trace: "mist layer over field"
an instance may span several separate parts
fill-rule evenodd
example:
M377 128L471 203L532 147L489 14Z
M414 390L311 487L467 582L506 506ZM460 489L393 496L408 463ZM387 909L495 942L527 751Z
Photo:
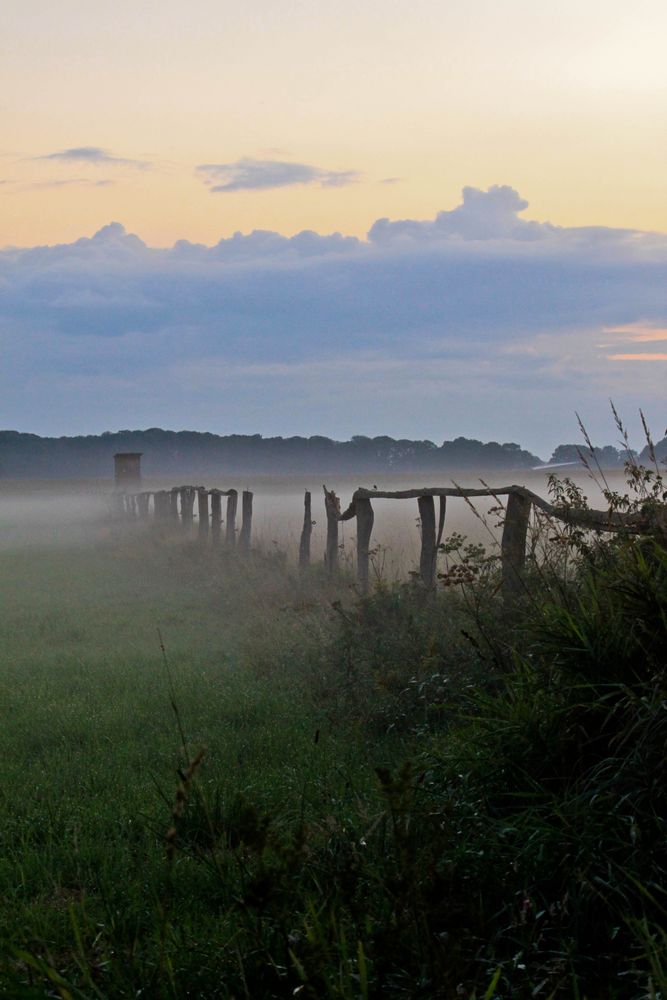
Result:
M116 537L123 533L112 517L113 483L103 480L6 480L0 482L0 549L41 545L88 545L105 542L112 534ZM221 478L213 472L198 484L210 488L247 490L253 491L253 543L264 549L280 549L291 563L296 560L303 519L304 490L312 492L312 515L314 522L312 541L313 563L323 559L326 533L326 523L321 476L301 477L258 476ZM390 580L404 577L418 561L419 531L416 500L373 500L375 519L371 544L379 549L375 564ZM536 471L503 472L493 471L460 474L426 481L424 475L369 476L362 482L347 476L324 482L328 489L335 489L344 510L358 486L392 491L425 486L499 487L515 484L524 485L540 495L548 497L548 472ZM498 539L497 518L488 514L495 501L477 498L473 508L460 498L448 499L445 536L456 532L466 535L469 540L493 546L493 536ZM585 470L577 468L554 471L568 476L582 488L593 507L605 508L599 478L597 482ZM340 524L340 540L351 559L354 552L355 520ZM169 480L145 480L141 487L150 490L166 489L183 484ZM623 488L623 474L618 469L604 473L611 489Z

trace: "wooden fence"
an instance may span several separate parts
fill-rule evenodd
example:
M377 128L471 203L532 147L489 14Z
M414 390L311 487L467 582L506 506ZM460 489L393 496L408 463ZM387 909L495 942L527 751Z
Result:
M356 552L358 584L363 593L368 589L371 539L374 522L374 513L371 501L375 499L405 500L416 499L421 527L421 543L419 575L426 588L435 587L437 555L444 531L447 498L494 498L507 497L500 549L503 597L507 601L514 601L523 588L522 575L526 560L526 542L530 516L533 506L549 516L566 524L586 530L647 534L657 531L667 537L667 509L640 514L593 510L553 505L524 486L512 485L495 489L483 488L436 487L391 491L360 488L355 491L348 509L341 513L340 501L334 492L324 487L327 534L325 562L330 572L335 572L338 565L338 526L340 522L356 518L357 524ZM437 520L435 505L436 497L440 501Z
M354 492L349 506L343 512L336 492L323 487L327 530L324 561L329 573L336 574L339 564L339 522L356 519L356 567L358 586L362 592L368 591L372 532L374 524L373 499L416 500L421 528L421 545L418 576L425 587L435 588L437 555L443 536L448 498L493 498L507 497L500 547L502 592L507 601L513 601L522 589L522 575L526 560L526 541L532 507L565 524L587 530L645 534L657 531L667 537L667 509L653 510L643 514L593 510L553 505L524 486L512 485L495 489L448 487L422 488L394 491L360 488ZM253 493L245 489L241 495L241 526L237 536L236 520L238 503L238 490L209 489L199 486L180 486L167 490L115 494L119 511L126 517L175 523L190 531L194 522L194 504L197 500L198 537L219 546L222 542L222 498L226 497L224 545L247 555L251 548ZM304 515L299 547L299 567L304 570L311 562L312 498L309 490L304 495ZM439 503L436 517L436 497Z
M152 518L161 523L169 522L191 531L195 520L194 509L196 499L198 533L201 540L208 540L209 534L213 545L222 544L223 509L222 498L226 497L224 544L228 548L237 548L244 553L250 552L253 509L253 493L244 489L241 495L241 526L237 537L236 523L238 504L238 491L234 489L226 490L210 489L200 486L180 486L165 490L131 493L119 492L114 495L117 512L126 518L145 520Z

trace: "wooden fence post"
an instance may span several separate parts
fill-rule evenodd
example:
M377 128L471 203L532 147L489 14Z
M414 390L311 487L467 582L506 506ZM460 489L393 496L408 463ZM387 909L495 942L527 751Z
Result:
M244 489L242 496L242 520L241 529L239 535L239 550L246 555L250 550L253 503L253 493Z
M194 503L196 492L194 487L187 486L181 489L181 518L184 529L190 529L193 523L194 515Z
M340 508L340 502L334 491L328 491L324 485L325 507L327 522L327 534L325 562L329 574L334 574L338 568L338 531Z
M299 549L299 568L303 570L310 565L310 549L312 530L311 491L305 491L304 500L304 517Z
M207 490L200 486L197 491L198 515L198 532L200 539L204 540L208 536L209 530L209 503L208 499L209 495Z
M434 588L436 579L436 557L437 553L436 536L435 504L433 496L419 496L418 505L421 529L420 576L423 584L429 588Z
M436 564L437 562L437 551L441 543L443 535L445 523L447 502L446 496L439 496L439 508L438 529L436 543Z
M212 541L215 546L219 545L221 535L222 513L221 492L216 489L210 490L211 504L211 525Z
M181 487L179 490L179 506L180 522L182 527L185 527L189 519L187 510L188 504L188 487Z
M235 527L238 498L237 490L233 490L228 493L226 512L226 533L225 537L226 545L230 548L234 548L236 544L236 525Z
M361 593L367 593L369 584L369 559L370 541L374 520L374 514L370 499L356 499L355 505L357 524L357 577Z
M526 541L531 505L531 500L518 493L509 493L501 543L502 577L502 593L505 601L511 603L521 592L523 588L521 577L525 564Z

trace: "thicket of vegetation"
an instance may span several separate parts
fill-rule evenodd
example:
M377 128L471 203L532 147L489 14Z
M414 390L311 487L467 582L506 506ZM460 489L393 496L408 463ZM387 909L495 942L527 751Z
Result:
M255 557L251 565L201 553L196 544L159 538L109 539L96 551L13 553L1 567L5 615L0 623L4 725L0 878L1 994L14 997L479 998L655 998L667 996L667 766L667 545L658 519L653 537L591 536L539 519L533 527L525 596L509 609L498 600L497 560L480 546L451 537L443 549L439 592L427 595L417 584L383 585L361 599L345 579L332 585L317 568L299 578L278 553ZM665 511L667 493L659 471L630 466L628 495L606 494L614 509ZM553 495L563 503L585 503L574 484L553 481Z

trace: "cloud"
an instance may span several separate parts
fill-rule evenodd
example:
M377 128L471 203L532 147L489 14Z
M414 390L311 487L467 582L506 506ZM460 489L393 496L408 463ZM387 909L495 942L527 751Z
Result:
M614 354L608 356L609 360L614 361L641 361L646 362L667 361L667 353L650 353L640 353Z
M150 167L150 162L117 156L103 148L94 146L81 146L64 149L34 158L39 160L72 163L84 163L92 165L113 166L128 166L140 169L146 169Z
M151 248L116 222L70 244L0 251L0 391L4 424L22 429L77 431L132 424L262 433L386 433L400 436L508 438L543 454L576 432L575 409L600 442L612 439L606 400L611 395L626 414L641 405L655 427L664 423L664 358L659 352L667 333L667 237L663 234L600 227L568 228L521 218L528 206L512 188L497 187L484 191L465 190L462 203L430 220L379 221L366 239L304 231L290 238L268 230L233 234L210 247L181 240L168 249Z
M614 328L605 328L603 332L606 334L621 338L634 343L667 341L667 327L661 327L653 326L641 323L632 323Z
M322 187L341 187L356 182L360 175L355 171L332 171L311 165L271 159L243 158L235 162L219 164L203 164L197 167L197 171L201 174L212 193L225 193L246 190L266 190L298 185L318 184Z
M24 186L23 190L35 190L57 188L69 186L86 186L99 188L113 185L114 181L107 179L100 179L80 178L74 178L62 179L32 183Z
M485 191L469 187L464 187L462 204L453 210L440 212L433 221L402 220L393 222L388 219L379 219L369 231L369 238L372 242L381 243L402 238L408 238L416 241L433 240L456 237L467 240L506 238L514 240L531 240L542 239L550 235L554 228L547 224L526 221L518 217L529 205L513 188L506 186L494 186Z

